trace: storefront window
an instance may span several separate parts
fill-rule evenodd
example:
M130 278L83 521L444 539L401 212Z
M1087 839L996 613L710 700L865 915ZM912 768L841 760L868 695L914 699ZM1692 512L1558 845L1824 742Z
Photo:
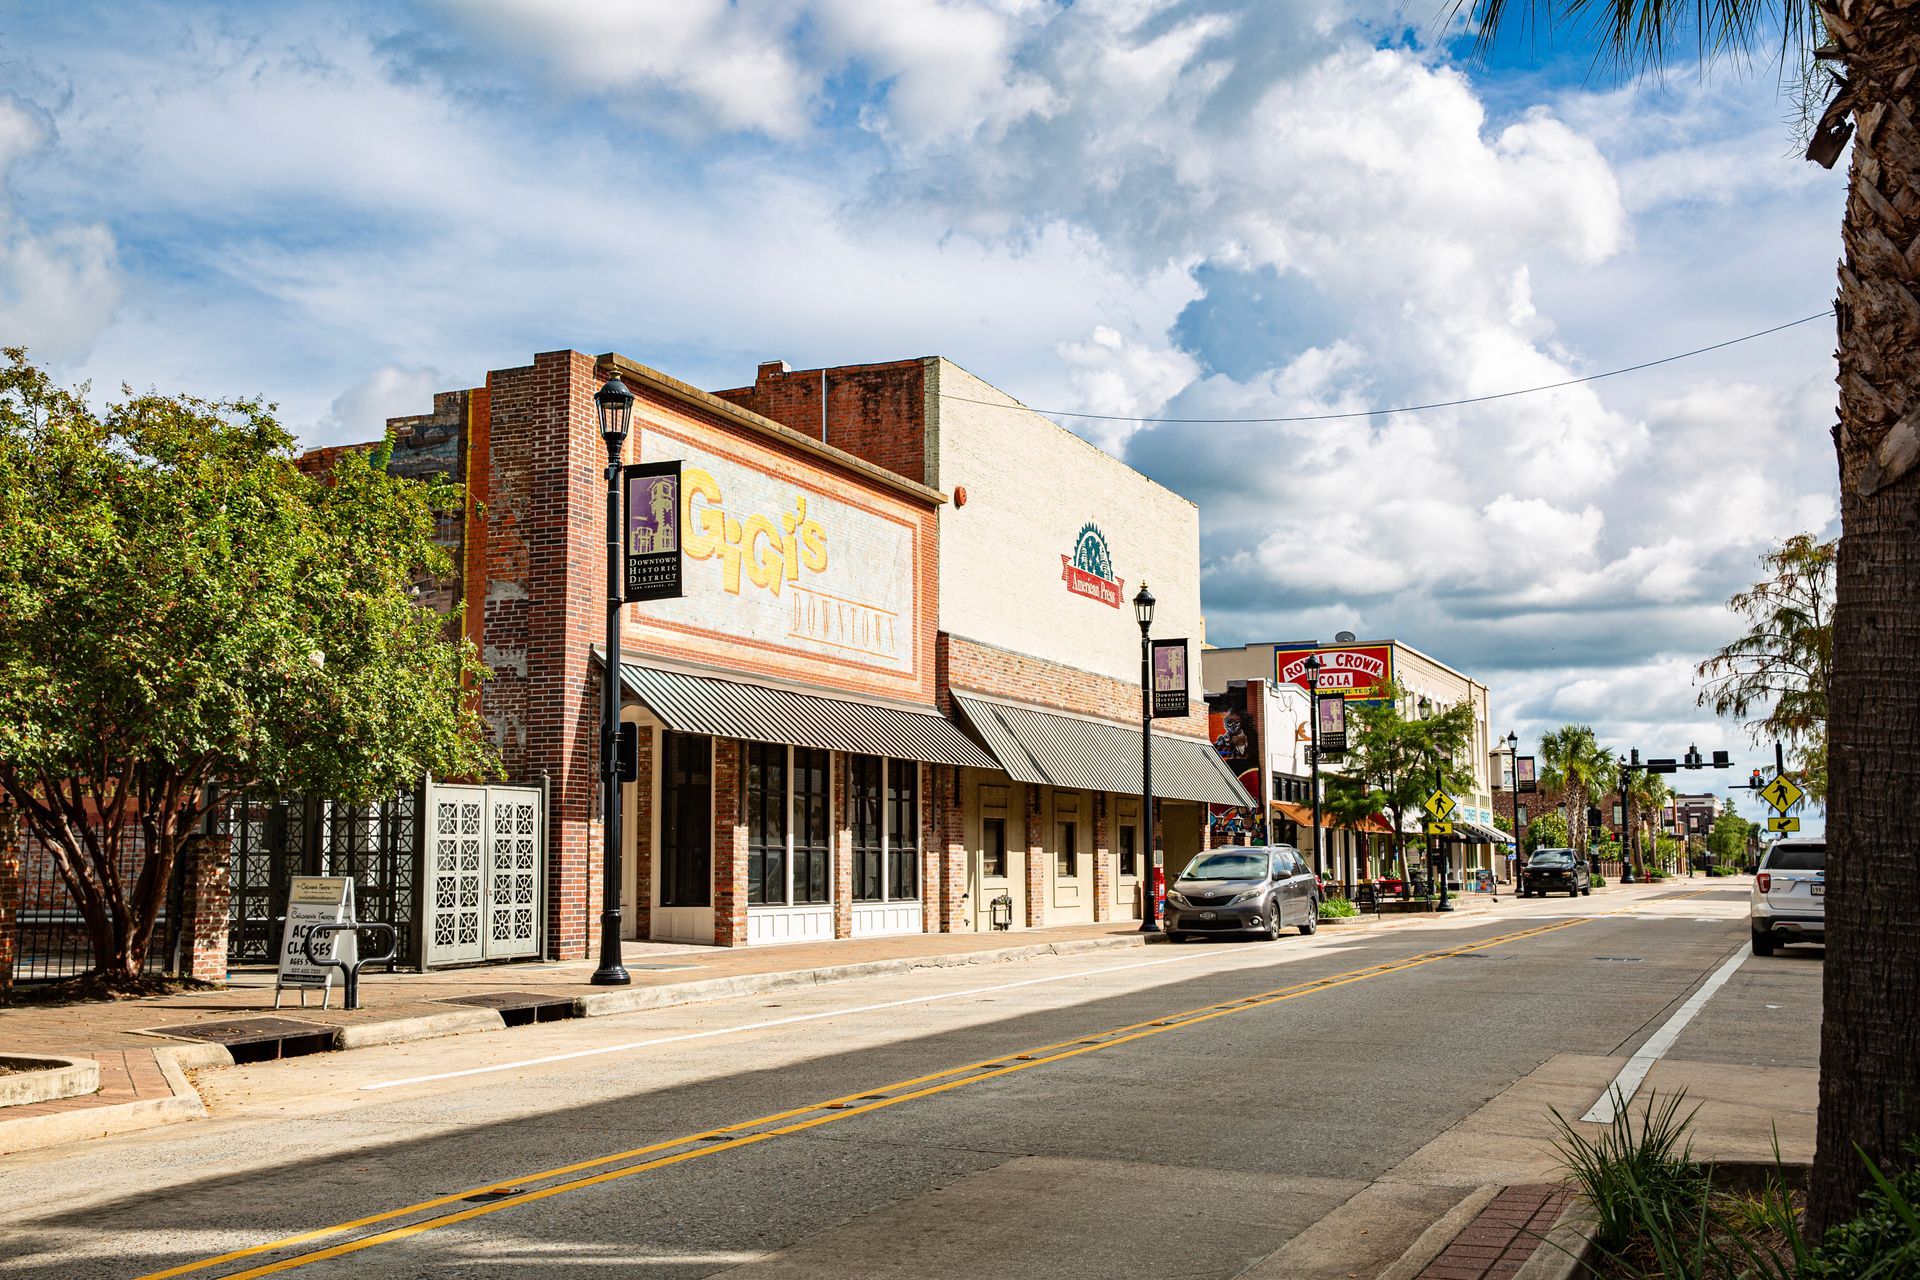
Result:
M1078 877L1077 823L1073 821L1060 822L1060 842L1057 854L1057 873L1059 877L1066 878Z
M915 762L856 755L850 759L850 805L853 851L853 894L855 901L918 900L918 766ZM1004 866L1004 823L1001 861Z
M919 896L918 877L918 764L912 761L891 760L888 769L887 823L888 875L886 895L890 900L917 900Z
M821 904L831 901L831 837L829 829L829 755L826 751L758 743L747 746L748 898L751 905Z
M667 732L663 737L660 897L662 907L705 907L711 904L711 767L712 739L706 736Z
M856 901L878 901L884 898L883 860L884 846L881 804L881 779L882 761L876 757L858 756L850 760L850 807L852 819L853 867L853 895Z
M787 747L753 742L747 748L748 899L750 904L786 904L787 806Z
M795 902L813 904L831 902L829 806L829 752L796 747L793 754L794 793L793 800L793 826L794 830L792 895Z
M1119 874L1124 877L1137 876L1136 829L1133 825L1122 825L1119 829L1118 841L1119 859Z
M1002 817L983 818L983 874L988 877L1003 878L1007 875L1006 819Z

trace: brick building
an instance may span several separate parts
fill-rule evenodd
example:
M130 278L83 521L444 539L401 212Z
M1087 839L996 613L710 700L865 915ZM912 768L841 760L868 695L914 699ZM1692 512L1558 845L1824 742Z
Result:
M440 531L459 568L435 602L465 608L462 625L493 672L480 704L512 779L549 778L546 952L567 958L587 954L601 907L598 736L605 576L605 453L591 396L616 371L637 396L626 461L681 460L685 596L623 610L623 717L640 730L640 775L623 796L624 921L627 935L725 945L987 927L994 899L1011 899L1014 926L1133 916L1145 848L1139 829L1138 629L1122 593L1145 576L1161 601L1154 634L1201 640L1197 514L1189 504L944 360L931 358L819 371L763 364L753 386L709 394L625 358L556 351L487 375L483 387L436 394L432 413L393 420L395 471L445 474L467 485L467 510ZM1246 798L1206 746L1203 714L1163 723L1154 743L1160 846L1181 859L1203 840L1202 804Z

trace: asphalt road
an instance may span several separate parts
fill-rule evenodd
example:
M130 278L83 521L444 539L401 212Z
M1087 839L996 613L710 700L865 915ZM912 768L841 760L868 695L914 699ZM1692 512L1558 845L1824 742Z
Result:
M1522 904L1494 919L1244 944L1183 945L916 973L784 995L309 1058L205 1074L211 1121L0 1161L0 1278L295 1275L312 1277L705 1276L1237 1276L1556 1054L1628 1054L1746 939L1744 889L1682 886L1657 893ZM1745 965L1676 1044L1673 1052L1802 1066L1816 1050L1819 952ZM1409 1210L1437 1217L1480 1177L1462 1167ZM1392 1257L1399 1243L1380 1237L1361 1247Z

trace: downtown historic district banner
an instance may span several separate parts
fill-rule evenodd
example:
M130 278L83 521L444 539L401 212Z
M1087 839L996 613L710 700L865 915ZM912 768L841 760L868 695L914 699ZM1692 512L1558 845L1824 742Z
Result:
M680 460L632 464L624 467L624 601L631 602L678 598L683 594L681 464Z

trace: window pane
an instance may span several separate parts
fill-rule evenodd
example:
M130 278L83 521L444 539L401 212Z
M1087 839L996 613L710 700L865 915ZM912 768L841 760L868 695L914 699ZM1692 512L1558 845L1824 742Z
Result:
M830 837L828 829L828 752L796 748L794 755L794 860L793 894L795 902L822 903L830 901Z
M881 760L871 756L856 756L851 759L849 772L850 788L849 804L852 824L853 862L852 873L854 899L860 901L877 901L883 897L882 860Z
M919 898L918 865L919 844L917 798L918 764L910 761L892 760L888 768L888 897L894 900L910 900Z
M786 875L787 747L754 742L748 746L747 790L748 794L748 898L749 904L783 904L789 901Z
M983 833L983 875L993 877L1006 877L1007 873L1006 819L998 817L984 818Z
M1136 855L1136 828L1131 825L1122 825L1119 829L1119 874L1123 876L1137 876Z
M1059 824L1060 834L1060 843L1057 853L1057 874L1065 879L1078 876L1077 823L1069 821Z
M661 840L660 902L664 906L709 906L711 901L711 838L713 825L710 768L712 741L708 736L666 733L663 738L663 796Z

